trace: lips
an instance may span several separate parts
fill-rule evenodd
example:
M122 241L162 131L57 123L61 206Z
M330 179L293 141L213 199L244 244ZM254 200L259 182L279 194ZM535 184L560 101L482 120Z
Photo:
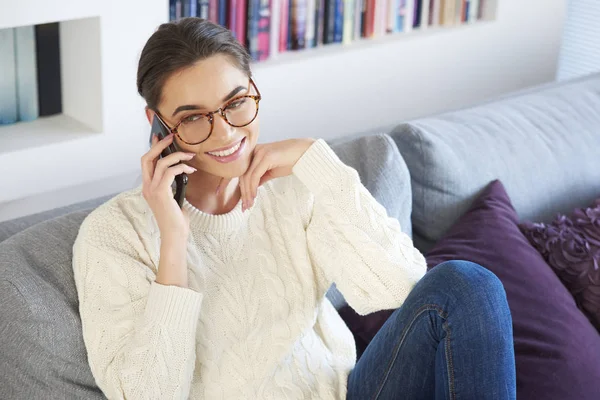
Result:
M244 151L246 146L246 138L244 137L243 139L227 147L222 148L208 152L206 154L217 161L224 163L234 161L239 158Z
M235 143L226 147L221 148L207 152L209 154L214 156L218 156L222 157L227 156L235 152L239 147L240 146L243 139Z

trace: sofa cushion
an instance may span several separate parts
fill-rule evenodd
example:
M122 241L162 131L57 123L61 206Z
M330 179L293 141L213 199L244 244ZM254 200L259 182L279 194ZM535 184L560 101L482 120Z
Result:
M560 214L549 224L526 221L520 225L521 230L531 243L544 258L573 296L580 308L600 333L600 198L592 207L576 209L570 216Z
M573 298L539 253L528 241L519 229L517 215L502 184L497 181L490 184L467 212L434 247L427 255L427 261L430 268L452 259L462 259L478 263L496 274L504 285L512 317L517 377L517 399L529 399L560 400L565 399L596 400L600 391L600 364L597 359L600 352L600 336L585 316L578 308Z
M408 166L411 175L413 195L413 227L415 234L423 237L430 244L439 239L466 210L486 184L495 179L502 179L520 218L538 221L548 221L558 212L567 212L583 204L589 203L600 194L600 93L600 74L586 79L491 103L485 105L401 124L391 134Z
M77 294L73 277L71 261L72 246L81 223L89 211L80 211L35 225L11 237L0 244L0 338L0 399L60 399L73 398L100 399L104 397L96 385L88 364L79 317Z

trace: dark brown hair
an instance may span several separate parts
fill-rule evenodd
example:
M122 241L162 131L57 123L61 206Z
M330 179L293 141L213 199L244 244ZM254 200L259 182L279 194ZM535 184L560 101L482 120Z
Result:
M148 40L143 49L139 60L137 76L137 86L138 92L146 101L148 108L155 110L160 102L164 83L170 75L177 71L191 66L196 62L218 54L228 55L234 65L251 77L250 64L250 57L244 46L240 44L229 30L209 21L194 17L188 17L172 22L161 24Z

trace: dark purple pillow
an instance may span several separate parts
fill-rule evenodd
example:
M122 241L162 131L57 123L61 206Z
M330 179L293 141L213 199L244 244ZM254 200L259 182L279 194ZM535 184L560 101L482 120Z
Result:
M550 224L526 222L519 225L522 231L531 243L541 254L573 296L578 306L600 333L600 198L592 207L576 209L571 217L560 215Z
M600 336L576 305L574 299L542 257L521 232L518 226L518 217L501 182L495 180L483 192L468 211L434 247L427 256L428 264L432 266L451 259L464 259L475 262L489 269L497 275L505 287L513 321L517 376L517 399L598 399L600 395Z
M558 399L598 400L600 392L600 336L576 305L574 299L542 257L519 230L517 215L503 186L499 181L493 181L482 193L467 212L434 247L426 256L429 267L454 259L473 261L487 268L496 274L504 285L512 315L517 373L517 399L547 400ZM339 312L355 335L359 352L372 339L391 311L383 311L365 316L358 315L347 306Z

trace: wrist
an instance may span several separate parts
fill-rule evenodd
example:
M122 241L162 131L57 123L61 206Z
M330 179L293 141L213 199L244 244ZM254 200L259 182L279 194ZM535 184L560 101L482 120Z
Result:
M186 248L189 235L184 232L172 232L174 233L161 234L161 247L174 248L180 249L181 248Z
M316 140L300 158L293 168L293 174L303 182L312 193L316 195L326 188L330 188L338 184L340 179L347 173L348 167L344 165L333 151L324 140Z

